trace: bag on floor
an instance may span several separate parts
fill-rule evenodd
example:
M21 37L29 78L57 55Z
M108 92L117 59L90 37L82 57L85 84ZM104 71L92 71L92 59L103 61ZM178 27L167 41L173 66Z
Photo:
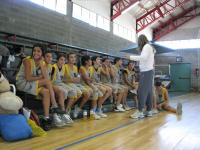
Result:
M47 134L44 130L35 123L36 122L30 119L27 120L27 121L32 130L33 136L33 137L37 137L46 136Z
M27 121L23 115L16 114L14 115L0 115L0 134L4 140L9 141L16 141L24 139L28 139L28 138L32 137L32 130L28 124Z

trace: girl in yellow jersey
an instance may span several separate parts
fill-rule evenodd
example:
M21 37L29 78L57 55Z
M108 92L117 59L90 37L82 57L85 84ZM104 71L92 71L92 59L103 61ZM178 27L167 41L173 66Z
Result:
M127 86L129 90L133 95L133 98L136 102L136 109L138 106L137 94L138 84L135 80L135 72L133 71L134 67L134 63L130 61L129 60L128 65L126 69L124 69L123 74L123 84Z
M92 78L93 82L97 87L103 94L103 97L101 97L98 99L97 108L97 115L99 115L101 117L107 117L107 115L103 113L102 108L103 103L112 95L112 88L108 86L101 83L100 77L101 69L102 69L101 66L101 62L100 57L96 56L95 56L93 57L92 58L92 64L93 64L90 68L90 77Z
M111 87L113 91L113 95L115 102L116 100L116 105L114 109L117 112L123 112L125 111L122 107L121 103L123 99L123 94L124 96L123 92L125 92L118 86L114 86L116 85L112 83L111 75L112 77L114 74L113 68L111 66L110 60L108 58L104 58L102 61L102 68L100 72L101 76L101 82L105 85Z
M103 94L94 83L92 77L91 79L90 68L92 64L92 60L91 62L90 56L83 56L81 59L82 66L81 66L79 71L81 76L81 81L82 85L84 85L85 89L86 87L89 92L90 92L92 96L91 101L92 99L92 104L90 112L94 118L95 119L100 119L101 117L96 113L97 105L97 101L98 99L102 99L103 95Z
M71 123L73 122L71 118L70 117L70 112L71 108L76 101L77 100L76 91L67 84L66 85L65 72L65 65L64 67L65 61L65 55L63 54L59 54L57 58L57 63L53 65L52 71L53 73L52 83L60 88L65 94L65 98L66 100L68 96L68 103L66 109L66 114L62 116L62 119L65 120L66 123Z
M130 109L127 105L127 99L128 91L128 87L123 85L122 84L122 74L120 68L121 70L122 64L123 63L121 58L115 58L114 61L114 65L112 65L112 67L113 73L111 74L112 78L112 83L113 81L114 86L118 87L121 90L119 91L123 91L122 103L124 110L130 110Z
M66 74L65 75L66 81L70 87L74 88L77 94L77 98L80 98L82 96L80 103L80 106L76 105L74 111L74 118L77 118L79 114L82 110L85 103L88 101L91 94L82 84L81 86L80 80L80 76L78 72L77 66L75 65L76 63L76 54L72 53L69 53L67 56L68 62L65 66L66 71L65 69Z
M56 102L54 93L53 88L51 83L47 78L46 80L46 75L45 68L43 60L44 50L43 50L41 45L38 44L33 46L32 52L32 56L24 59L21 65L18 73L16 79L16 85L18 90L21 91L37 96L39 95L42 96L43 105L44 111L44 117L41 122L42 126L45 130L49 130L50 128L49 110L50 106L50 101L54 112L56 112L58 107Z
M53 88L55 92L57 99L58 97L59 104L61 108L61 109L64 113L61 115L60 116L64 123L73 123L72 118L71 120L70 115L71 103L75 103L73 102L77 99L73 99L75 98L75 95L72 89L71 88L66 86L62 84L62 81L59 82L61 83L53 84ZM52 60L52 54L50 51L46 51L45 54L44 59L46 67L48 79L54 82L59 79L58 74L62 75L62 73L59 73L58 69L57 68L58 65L53 65L51 64ZM65 101L69 96L69 102L66 109L65 108ZM62 55L58 56L61 57L61 56ZM61 63L60 61L59 63Z
M169 105L169 103L168 92L166 88L162 86L162 83L160 81L156 81L155 84L155 90L156 96L157 108L160 110L164 109L164 110L174 113L178 114L176 115L181 115L182 113L182 104L180 103L177 104L177 108L176 109Z

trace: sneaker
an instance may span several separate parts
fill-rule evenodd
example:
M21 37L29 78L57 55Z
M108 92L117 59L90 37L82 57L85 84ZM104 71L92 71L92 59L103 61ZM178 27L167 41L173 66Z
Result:
M68 114L65 114L61 115L61 117L62 121L66 124L72 124L73 122L73 121L69 115Z
M42 118L41 117L40 122L42 129L46 130L44 131L49 131L51 128L51 123L52 123L51 119L48 119Z
M146 111L145 114L145 116L150 117L152 117L153 116L152 111Z
M177 115L182 115L182 105L183 104L179 103L177 105Z
M61 119L55 112L53 115L53 122L52 122L54 126L58 127L62 127L66 125L65 124Z
M97 115L99 114L94 113L94 119L97 120L101 119L101 116Z
M152 114L158 114L160 112L156 109L153 109L152 112Z
M114 110L116 112L125 112L124 108L123 110L121 103L120 105L116 106Z
M128 106L124 105L125 112L126 111L128 111L132 109Z
M77 118L79 114L81 111L81 109L76 105L73 113L73 117L76 118Z
M102 112L100 112L96 114L102 118L107 118L107 115Z
M99 115L92 111L90 111L90 119L94 120L92 119L96 120L99 120L101 117Z
M53 113L61 114L65 114L65 111L62 110L58 107L53 107L55 108L51 108L51 113L52 113L55 114Z
M137 111L131 115L130 114L130 118L135 119L139 119L144 118L144 113L139 111Z

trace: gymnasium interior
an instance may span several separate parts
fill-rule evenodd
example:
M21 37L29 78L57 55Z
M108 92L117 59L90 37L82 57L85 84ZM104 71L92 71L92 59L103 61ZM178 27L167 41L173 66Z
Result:
M13 93L14 98L10 98L6 96L0 81L0 150L14 150L18 149L23 150L76 150L200 150L200 118L199 114L200 106L200 0L0 0L0 72L10 84L9 93ZM89 100L85 103L80 114L76 118L72 115L79 104L81 98L74 104L70 110L69 116L73 119L73 123L60 127L53 126L50 130L46 131L42 128L40 120L44 113L43 104L40 97L31 94L27 92L21 91L17 88L17 75L24 61L28 56L32 57L35 43L43 46L45 50L52 54L52 63L56 63L59 54L64 54L67 56L73 53L77 59L75 64L79 68L82 64L82 57L87 56L109 60L112 65L118 57L122 62L121 70L123 72L129 62L129 55L140 56L138 41L138 37L144 34L155 51L154 74L153 79L155 83L158 80L167 91L169 100L167 103L170 107L175 109L175 113L167 111L163 108L159 108L158 112L149 117L134 119L129 116L137 111L137 103L134 98L139 96L130 90L125 100L130 110L119 112L114 112L115 101L112 95L103 102L102 110L107 117L99 119L90 118L91 101ZM140 62L134 61L135 82L139 82L140 74ZM6 109L15 107L14 99L19 100L23 104L15 103L22 106L14 113L8 113ZM181 104L181 114L177 114L178 104ZM64 105L67 105L69 100L67 98ZM29 112L29 118L24 114Z

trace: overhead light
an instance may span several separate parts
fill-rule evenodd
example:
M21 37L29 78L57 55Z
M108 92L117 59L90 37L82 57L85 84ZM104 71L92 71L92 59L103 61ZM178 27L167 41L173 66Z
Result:
M132 5L123 11L122 10L122 14L124 14L130 10L134 7L139 4L139 1L136 2Z

